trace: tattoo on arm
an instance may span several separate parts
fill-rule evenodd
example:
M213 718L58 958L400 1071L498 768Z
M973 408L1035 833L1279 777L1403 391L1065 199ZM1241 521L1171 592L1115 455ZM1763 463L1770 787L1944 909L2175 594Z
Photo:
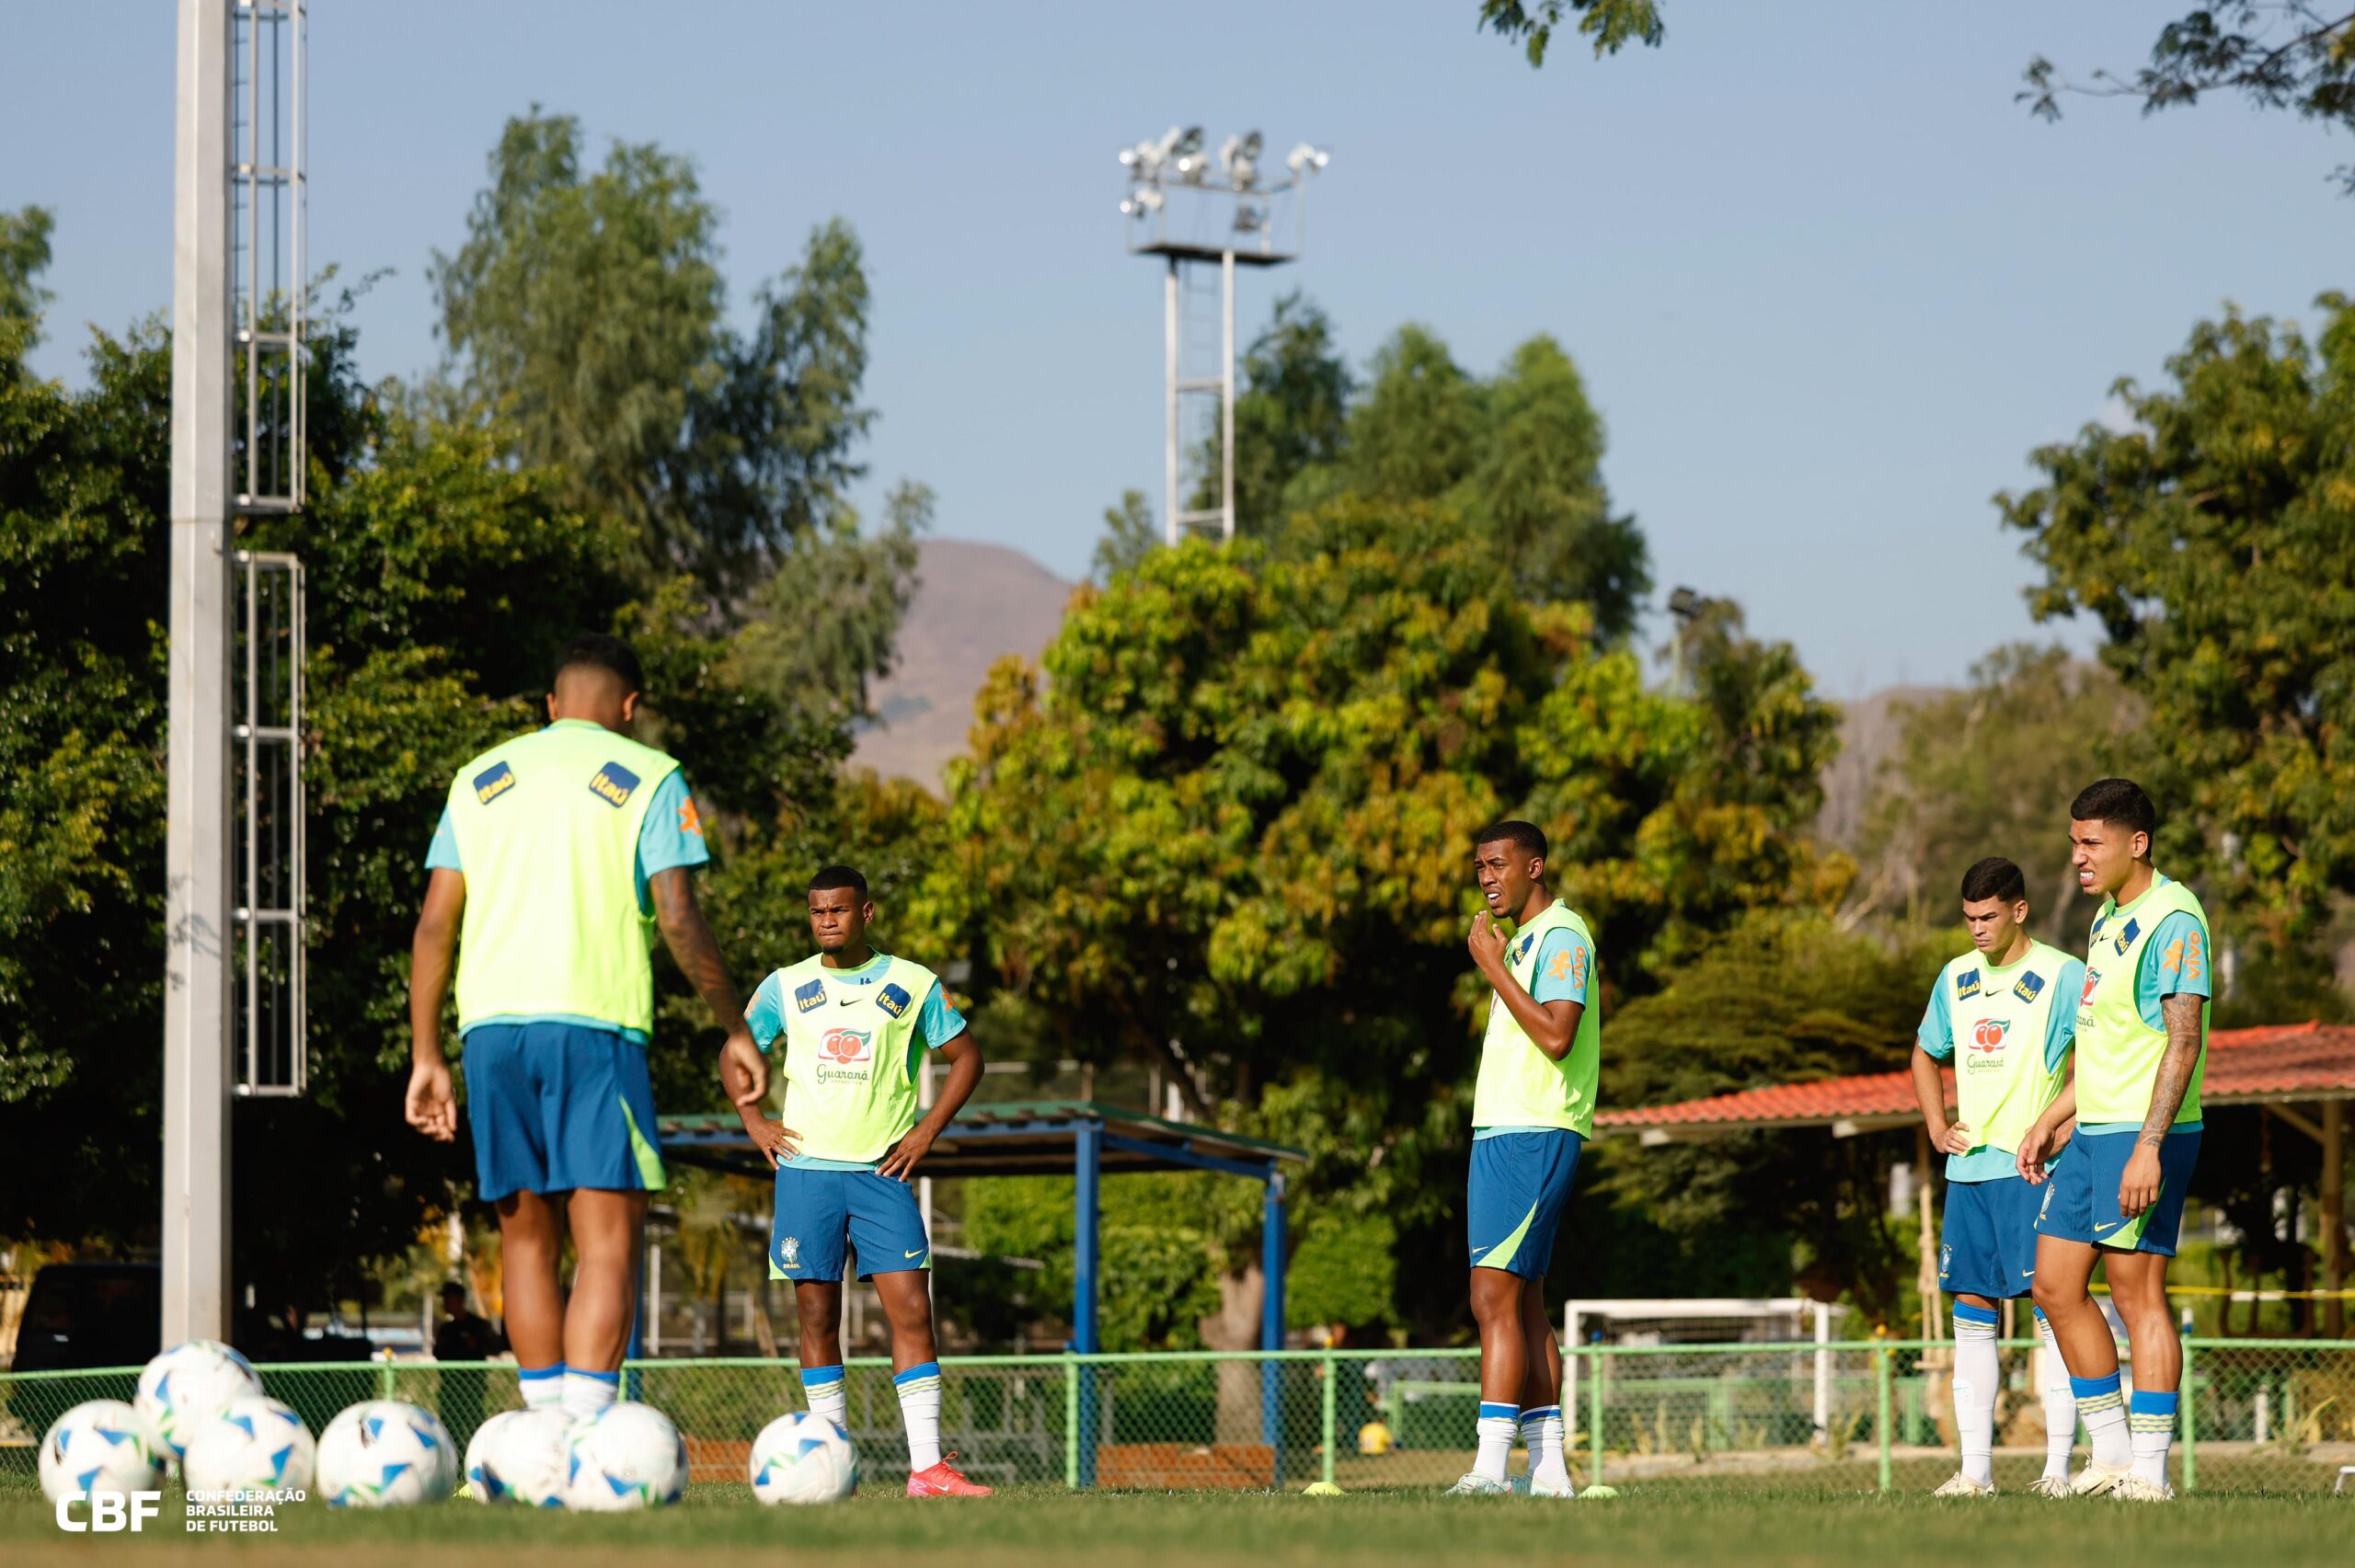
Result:
M2152 1102L2137 1142L2143 1147L2157 1148L2167 1135L2185 1099L2200 1049L2202 999L2195 995L2177 994L2163 997L2161 1006L2168 1040L2155 1076Z
M668 948L684 975L711 1010L720 1029L736 1030L743 1025L743 1006L728 975L715 938L695 900L690 873L684 867L656 873L649 881L657 909L657 920Z

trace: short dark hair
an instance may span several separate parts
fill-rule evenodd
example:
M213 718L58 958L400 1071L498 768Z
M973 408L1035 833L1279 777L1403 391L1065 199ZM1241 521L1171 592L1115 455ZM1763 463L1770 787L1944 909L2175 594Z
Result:
M2101 822L2154 837L2157 821L2155 807L2148 794L2136 782L2121 778L2103 778L2088 785L2076 795L2071 806L2071 820Z
M565 644L555 658L551 680L552 686L559 681L568 670L580 667L592 667L605 670L620 679L627 692L643 692L644 687L642 668L637 655L627 643L611 635L592 633L577 635Z
M444 1299L455 1292L463 1299L467 1293L467 1286L455 1280L445 1282L441 1288L441 1296Z
M1495 841L1509 841L1524 853L1538 858L1545 858L1548 853L1548 842L1543 830L1531 822L1516 819L1507 819L1493 823L1480 830L1475 837L1475 848Z
M1976 863L1964 874L1959 895L1965 902L1974 902L1993 898L2007 904L2025 900L2028 887L2021 869L2013 861L2000 856L1990 856Z
M868 885L861 871L849 865L837 864L823 867L812 877L808 889L810 893L844 888L853 889L862 903L867 900Z

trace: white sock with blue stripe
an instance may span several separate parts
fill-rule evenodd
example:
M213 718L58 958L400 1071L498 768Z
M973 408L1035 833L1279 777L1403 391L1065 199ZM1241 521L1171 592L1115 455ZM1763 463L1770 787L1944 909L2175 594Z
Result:
M1511 1403L1483 1402L1479 1404L1476 1429L1478 1444L1474 1471L1488 1480L1499 1482L1506 1482L1510 1457L1518 1424L1519 1407Z
M1523 1441L1530 1455L1531 1478L1559 1485L1568 1483L1564 1450L1566 1429L1561 1408L1557 1403L1523 1410L1519 1418Z
M2129 1421L2133 1469L2138 1478L2163 1488L2167 1484L2167 1462L2179 1400L2178 1392L2137 1390L2130 1396Z
M2041 1356L2041 1392L2047 1436L2047 1454L2043 1474L2048 1478L2067 1479L2078 1419L2075 1400L2066 1366L2062 1356L2051 1326L2039 1308L2034 1314L2043 1346Z
M929 1361L894 1374L893 1381L902 1409L906 1432L912 1473L925 1471L940 1462L939 1423L942 1397L939 1364Z
M801 1368L800 1377L810 1414L826 1418L846 1432L846 1393L843 1366L838 1365Z
M564 1375L562 1402L564 1410L576 1422L590 1420L615 1403L618 1396L619 1371L601 1372L569 1368Z
M2001 1373L1997 1338L1998 1314L1993 1310L1959 1302L1952 1309L1955 1345L1952 1383L1955 1416L1961 1452L1961 1472L1972 1482L1991 1485L1994 1402Z
M566 1366L560 1361L548 1367L537 1368L519 1368L518 1376L523 1402L525 1409L560 1408L564 1402Z
M2093 1462L2112 1471L2129 1468L2134 1457L2120 1374L2114 1371L2105 1377L2093 1379L2071 1378L2078 1414L2086 1431L2091 1447Z

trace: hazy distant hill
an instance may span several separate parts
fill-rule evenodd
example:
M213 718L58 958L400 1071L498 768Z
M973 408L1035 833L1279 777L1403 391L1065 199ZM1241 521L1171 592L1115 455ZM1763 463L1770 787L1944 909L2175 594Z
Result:
M920 544L919 583L899 635L896 670L876 686L873 696L880 722L859 737L853 761L888 776L902 776L937 789L942 765L963 750L972 718L972 702L992 662L1008 652L1035 658L1054 635L1074 584L1060 578L1019 551L1001 545L933 538Z
M1865 810L1881 763L1899 741L1898 708L1939 696L1943 687L1902 686L1884 689L1843 704L1839 753L1823 773L1824 802L1816 830L1827 843L1855 849L1864 824Z

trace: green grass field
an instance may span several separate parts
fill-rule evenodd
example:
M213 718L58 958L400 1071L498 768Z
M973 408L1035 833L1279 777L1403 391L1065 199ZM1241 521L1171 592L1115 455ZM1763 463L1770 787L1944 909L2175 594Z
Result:
M407 1568L506 1568L520 1562L563 1562L569 1568L616 1568L625 1563L771 1564L816 1557L986 1568L1119 1568L1140 1563L1250 1564L1568 1561L1602 1568L1670 1562L1756 1564L1869 1564L2105 1562L2150 1568L2162 1564L2344 1564L2355 1559L2355 1496L2189 1497L2165 1507L2009 1496L1981 1504L1754 1490L1721 1491L1687 1484L1629 1490L1614 1502L1442 1498L1431 1493L1362 1493L1326 1500L1286 1495L1076 1494L1043 1488L965 1503L912 1501L875 1490L838 1507L764 1509L738 1487L698 1487L681 1506L648 1515L587 1516L488 1508L464 1503L368 1515L306 1505L281 1509L276 1536L198 1539L181 1532L176 1497L143 1536L63 1536L38 1495L13 1487L0 1495L0 1554L15 1568L69 1562L331 1563Z

